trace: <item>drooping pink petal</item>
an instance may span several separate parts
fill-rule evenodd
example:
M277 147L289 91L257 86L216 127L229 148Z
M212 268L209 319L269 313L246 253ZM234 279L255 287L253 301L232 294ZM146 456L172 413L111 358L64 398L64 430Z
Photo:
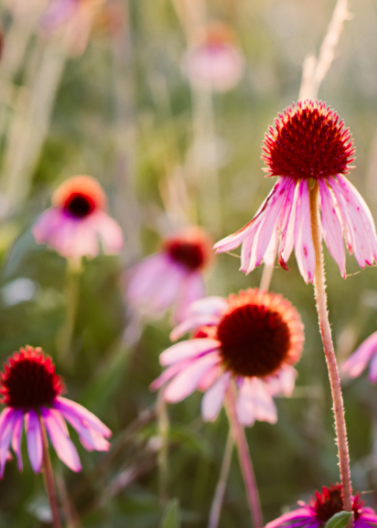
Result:
M201 326L212 326L217 324L219 320L219 316L203 315L196 315L198 316L193 316L186 319L173 330L170 334L170 338L172 341L176 341L185 334Z
M374 355L371 360L370 365L368 377L371 382L374 383L377 381L377 355Z
M204 373L197 387L199 391L205 392L211 387L216 380L224 371L220 364L218 364L213 367Z
M251 378L245 378L239 390L239 394L237 399L236 408L237 416L241 424L249 426L253 425L255 420L266 421L270 423L276 423L277 419L277 411L271 395L266 387L266 384L261 380L255 377Z
M78 454L76 449L65 430L61 424L60 413L54 409L47 409L41 406L41 413L49 436L53 446L58 456L62 461L65 464L73 471L77 472L81 470L82 468ZM60 418L57 418L58 414Z
M231 372L226 372L207 390L202 400L202 404L201 406L203 419L206 421L214 421L217 417L220 411L227 389L228 389L231 377Z
M355 377L359 376L366 367L368 362L372 358L373 354L377 353L377 332L375 332L366 339L349 358L345 361L341 367L341 371L347 374L351 377Z
M25 414L25 424L27 440L27 448L31 465L33 469L36 473L40 472L42 464L43 452L42 435L41 428L38 415L34 410L30 410L29 412Z
M112 433L108 427L98 418L95 415L79 404L61 396L60 396L55 399L53 406L57 410L61 411L62 415L69 421L68 416L72 416L76 417L82 421L86 426L92 428L100 434L107 438L111 437Z
M298 196L295 215L295 227L294 231L295 241L295 252L298 265L300 272L306 283L313 282L315 269L315 253L311 229L310 201L309 196L308 181L304 179L299 182Z
M150 390L155 391L159 389L168 381L182 370L184 370L188 365L192 363L193 359L187 359L189 360L178 362L173 364L163 371L161 375L150 384Z
M188 310L188 317L191 317L204 315L217 316L221 316L226 310L228 306L226 299L218 296L211 296L196 301L191 304Z
M100 435L92 429L83 429L79 437L81 443L86 450L91 451L95 450L100 451L109 451L111 444L105 439Z
M189 306L195 301L204 297L205 295L205 287L203 278L201 272L192 272L184 277L180 290L177 297L176 308L174 316L174 320L179 323L179 322L183 321L187 314Z
M59 227L64 220L64 215L58 208L54 207L48 209L41 214L36 221L32 228L32 232L35 239L37 243L42 244L46 244L50 243L51 238L55 231L55 229Z
M99 210L88 217L88 221L90 221L92 229L95 231L100 238L102 247L105 254L117 254L122 250L124 243L122 230L117 222L103 211Z
M145 304L148 300L151 291L155 286L155 284L166 280L166 275L169 275L170 263L170 259L163 253L158 253L146 258L134 266L128 274L127 281L128 282L127 286L126 297L129 302L138 306Z
M15 418L16 417L15 410L11 408L7 408L2 411L0 418L0 478L3 477L5 465L7 460L8 460L9 448L11 441Z
M77 9L77 0L50 0L49 4L42 17L41 23L42 27L48 31L53 31L58 27L63 24L74 14Z
M23 467L22 460L21 443L23 426L24 414L22 410L15 410L15 418L13 426L13 431L11 444L13 450L17 457L19 471L22 471Z
M345 263L345 253L343 239L343 233L337 210L337 205L325 181L320 179L319 182L319 186L321 199L322 223L323 234L328 248L331 254L338 265L342 276L344 279L346 276Z
M160 282L155 283L149 292L149 295L142 307L144 312L152 316L164 312L167 308L175 303L183 283L187 275L187 270L183 267L171 261L170 265L165 276L160 278Z
M366 264L373 265L373 260L377 260L377 243L374 222L368 207L364 200L353 185L343 176L337 174L336 178L329 178L328 183L331 187L337 200L342 218L344 230L347 234L349 249L354 252L356 260L361 267L365 267Z
M166 388L164 392L164 396L165 400L171 403L181 401L190 394L197 388L200 381L205 372L219 362L219 356L217 352L212 352L196 360L183 371L180 372Z
M208 338L199 338L180 342L165 350L160 356L160 365L165 366L184 360L205 354L207 354L217 349L221 346L220 342L216 340Z
M315 514L311 508L307 507L303 507L284 514L276 519L266 524L264 528L278 528L286 526L286 527L303 528L319 528L323 522L323 521L318 520Z
M287 269L287 263L294 247L294 230L296 210L299 188L299 184L292 179L291 185L287 191L286 196L286 201L284 205L284 211L280 223L280 228L281 236L279 248L279 264L285 269Z
M266 380L266 384L269 391L272 396L279 394L283 394L287 397L291 396L294 389L297 372L293 367L289 365L284 365L275 376L272 376Z

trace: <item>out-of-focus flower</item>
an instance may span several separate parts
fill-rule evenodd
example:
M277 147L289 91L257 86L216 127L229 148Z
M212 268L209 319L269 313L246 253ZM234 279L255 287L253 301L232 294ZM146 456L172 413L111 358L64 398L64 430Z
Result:
M11 12L14 16L18 17L38 15L46 7L49 0L31 0L27 2L23 0L3 0L3 6Z
M236 44L236 40L231 29L224 24L220 23L213 23L204 30L197 42L188 49L183 60L183 70L189 79L193 86L203 89L208 89L220 92L226 91L234 87L240 80L244 71L244 60L240 50Z
M257 289L248 289L226 299L219 297L209 297L195 302L190 306L188 316L171 334L173 341L190 331L195 331L194 337L187 341L179 342L163 352L160 357L161 365L169 367L152 383L151 388L155 390L170 382L165 388L163 394L166 401L175 402L182 400L198 388L206 392L202 401L202 415L205 420L215 420L220 410L229 385L234 379L238 392L236 407L237 417L242 425L252 425L256 419L276 423L277 414L273 396L279 393L290 395L293 390L296 372L292 365L298 361L302 350L304 340L303 327L299 314L289 302L280 295L262 292Z
M120 252L123 246L123 236L120 226L110 217L106 213L106 197L101 187L97 181L88 176L81 175L70 178L58 187L52 198L53 207L42 213L34 225L32 231L37 243L46 244L52 247L65 257L76 259L85 256L92 258L98 255L101 246L105 254L115 254Z
M174 305L174 318L178 323L184 318L190 303L205 296L205 288L202 275L202 271L208 266L212 259L212 242L208 234L199 227L190 227L163 241L162 251L145 259L134 267L129 274L126 295L127 302L137 310L149 317L157 317L163 314L167 308Z
M268 176L278 176L277 182L253 219L239 231L218 242L215 246L217 252L228 252L242 244L241 259L241 270L248 273L261 264L262 260L268 265L273 265L278 251L280 265L287 270L287 263L294 246L299 269L305 281L313 282L315 269L315 254L311 230L310 191L316 181L319 186L322 230L325 241L331 254L339 266L342 277L346 276L343 235L350 253L354 253L359 266L372 265L377 258L377 242L374 222L368 207L359 193L344 176L350 168L349 164L353 161L354 149L350 133L337 114L323 103L306 100L285 110L275 121L275 128L270 127L264 141L262 158L266 163Z
M356 350L343 364L341 367L341 371L354 378L360 375L370 360L369 378L372 383L377 382L377 332L375 332L367 338Z
M39 472L41 468L43 452L42 437L42 423L46 430L58 456L72 471L81 471L81 464L77 451L70 438L65 420L67 420L78 433L82 445L88 450L108 451L110 445L106 438L111 437L111 432L96 416L80 405L61 396L64 391L64 384L62 380L55 372L55 368L50 357L45 355L41 349L27 346L18 353L14 353L5 366L1 374L0 391L3 397L2 403L6 406L0 416L0 476L3 476L5 464L9 456L10 444L17 457L19 470L22 470L21 444L23 425L25 423L29 458L34 471Z
M327 521L336 514L344 510L341 487L339 483L328 488L322 487L322 493L316 492L315 497L310 500L309 504L299 501L300 508L285 514L273 521L267 524L264 528L319 528L324 527ZM373 509L366 507L357 493L352 499L353 524L354 528L368 528L377 525L377 516Z

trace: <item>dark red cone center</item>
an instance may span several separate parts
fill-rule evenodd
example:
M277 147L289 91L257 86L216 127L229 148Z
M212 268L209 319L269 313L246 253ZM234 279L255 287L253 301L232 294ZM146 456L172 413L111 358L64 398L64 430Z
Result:
M64 205L64 211L70 215L76 218L84 218L93 212L95 208L95 204L93 200L89 197L83 194L79 193L74 193L67 199Z
M55 368L50 358L45 356L39 348L26 347L26 349L21 349L19 353L15 353L10 359L8 363L4 365L4 372L1 373L0 392L3 396L3 403L8 406L15 408L30 409L37 409L41 406L51 406L55 398L60 394L64 392L64 385L61 379L55 372Z
M200 269L204 264L206 259L204 251L200 243L176 240L171 240L166 242L165 249L171 258L176 262L186 267L188 270L193 271Z
M247 304L234 309L222 318L217 329L217 337L222 343L221 354L226 365L237 375L249 377L256 376L261 377L273 374L282 364L290 351L290 329L279 313L271 310L267 307L260 304Z
M334 515L339 512L344 510L341 486L339 483L328 488L324 487L322 489L322 493L316 492L315 497L311 500L311 505L315 512L317 519L325 523ZM363 504L358 495L355 495L352 505L352 509L354 514L354 521L359 518Z

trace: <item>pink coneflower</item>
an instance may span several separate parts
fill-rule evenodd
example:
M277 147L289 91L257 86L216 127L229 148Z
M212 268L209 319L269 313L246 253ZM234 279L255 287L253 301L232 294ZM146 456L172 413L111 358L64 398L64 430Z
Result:
M81 465L77 451L70 438L65 420L78 432L81 443L88 450L108 451L110 445L106 438L111 437L111 432L97 417L80 405L61 396L65 389L63 381L55 372L55 368L50 357L45 355L41 349L27 346L18 353L14 353L5 366L1 374L0 391L3 397L2 403L6 406L0 416L0 476L3 476L5 464L9 456L9 450L10 444L17 457L19 470L22 471L21 439L24 421L26 433L28 454L33 470L38 473L41 469L43 449L42 440L42 423L45 428L59 458L72 470L77 472L81 470Z
M278 176L277 182L253 219L239 231L218 242L215 246L217 252L228 252L242 244L241 261L241 270L248 273L261 264L262 260L268 265L273 265L278 251L280 265L287 270L287 263L294 246L299 269L306 282L313 282L315 267L315 254L312 236L309 195L313 182L319 182L322 233L331 254L339 266L342 277L346 276L343 235L350 253L354 253L359 266L371 265L377 257L377 243L374 222L367 206L360 194L344 176L352 168L349 164L354 160L354 149L350 133L337 114L322 102L308 100L294 104L275 120L275 128L270 127L264 141L262 158L266 163L268 176Z
M273 521L267 524L264 528L320 528L325 526L326 522L338 512L344 511L344 506L342 496L341 484L336 484L328 488L322 487L322 493L316 492L315 497L310 500L309 504L299 501L300 508L285 514ZM377 525L377 516L373 509L366 507L357 493L352 499L353 524L354 528L369 528Z
M194 301L205 296L205 289L202 274L203 270L209 265L212 259L212 241L205 231L197 227L190 227L165 240L162 245L162 251L145 259L134 267L129 274L126 296L127 302L144 314L150 317L155 317L163 314L168 307L174 306L174 319L178 322L184 318L188 307Z
M341 368L342 372L343 372L354 378L359 376L366 367L370 360L369 378L371 382L375 383L377 380L377 332L375 332L367 338L357 349L343 364Z
M274 423L277 419L273 396L280 392L290 395L293 389L296 372L292 365L296 363L300 356L304 340L303 327L299 314L289 302L280 295L262 292L257 289L248 289L228 298L212 297L197 301L191 306L187 318L172 333L171 338L175 340L188 331L195 331L194 337L190 340L177 343L162 353L160 357L161 365L169 367L152 384L152 389L158 389L169 381L168 385L164 388L164 399L170 402L176 402L182 400L198 388L206 392L202 401L202 415L205 420L215 420L220 410L230 383L234 380L238 390L236 409L239 422L244 425L252 425L256 419Z
M34 225L32 231L36 241L50 246L55 249L64 257L76 259L85 256L92 258L98 255L101 246L105 254L116 254L123 248L123 236L120 226L110 217L106 213L106 197L99 183L91 177L81 175L70 178L58 187L52 198L53 207L42 213Z
M183 60L183 70L193 85L202 89L209 89L220 92L226 91L236 86L242 77L244 70L244 62L243 57L236 43L233 33L225 24L219 23L212 23L200 36L196 44L190 47L186 53Z

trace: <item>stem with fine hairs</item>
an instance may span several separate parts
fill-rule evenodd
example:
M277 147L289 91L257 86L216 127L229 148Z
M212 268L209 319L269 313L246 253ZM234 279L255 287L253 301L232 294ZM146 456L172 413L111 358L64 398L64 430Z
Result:
M262 528L263 524L263 520L258 490L256 483L253 467L244 430L237 417L236 410L236 390L234 384L230 384L226 397L225 403L231 430L235 444L237 445L240 465L244 480L252 519L254 528Z
M61 525L57 503L57 499L52 468L50 459L49 454L47 437L45 427L42 418L40 418L40 423L42 436L43 452L43 472L45 484L46 489L51 510L53 518L53 524L54 528L61 528Z
M338 452L341 482L342 488L344 507L345 511L352 511L352 504L351 500L352 490L350 471L350 466L347 434L344 413L343 399L337 363L331 334L331 330L328 316L325 277L323 256L321 234L319 204L319 188L317 180L310 192L310 201L311 223L312 234L315 252L315 263L314 286L315 295L319 324L329 376L332 396Z

